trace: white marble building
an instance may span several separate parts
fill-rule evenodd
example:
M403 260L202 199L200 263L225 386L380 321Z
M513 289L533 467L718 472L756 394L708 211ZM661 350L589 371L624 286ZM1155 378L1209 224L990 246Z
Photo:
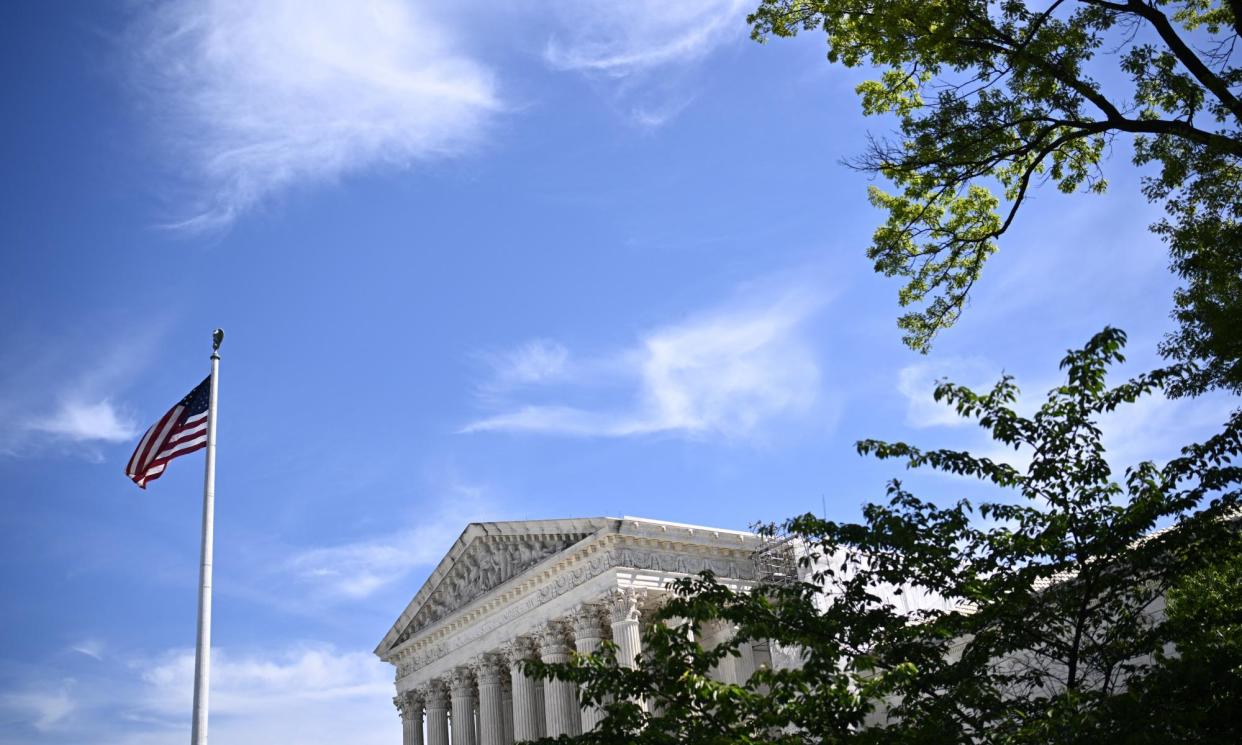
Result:
M616 643L621 664L632 664L642 648L644 620L662 600L667 581L710 569L722 581L743 589L757 580L755 557L760 538L750 533L625 517L474 523L468 526L405 609L374 652L396 667L396 705L403 721L403 745L506 745L546 735L575 734L596 725L599 713L579 705L573 683L535 680L522 674L517 662L537 656L547 662L566 661L571 650L591 652L606 638ZM744 681L762 660L763 649L746 646L740 658L729 658L717 673L727 682ZM715 628L706 633L719 639L728 630Z

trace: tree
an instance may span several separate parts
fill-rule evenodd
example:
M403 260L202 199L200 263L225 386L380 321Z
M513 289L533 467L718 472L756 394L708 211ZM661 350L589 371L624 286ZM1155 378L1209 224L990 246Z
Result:
M937 333L957 321L984 266L1035 186L1050 181L1063 192L1105 190L1102 155L1117 136L1133 138L1135 166L1154 165L1156 172L1144 178L1144 195L1165 205L1166 216L1151 227L1169 246L1172 268L1185 283L1174 296L1174 316L1180 324L1160 345L1165 356L1186 363L1180 377L1166 381L1173 394L1197 394L1215 386L1242 393L1242 114L1242 69L1234 52L1242 26L1242 2L1202 0L1049 0L1039 6L1017 0L763 0L749 19L756 40L819 28L826 32L829 60L850 66L873 65L883 69L881 76L858 87L866 115L892 114L900 121L898 140L873 139L867 152L851 164L893 182L896 193L871 188L870 200L888 213L868 251L877 271L906 279L898 303L910 309L898 320L909 346L926 352Z
M578 681L586 700L605 707L608 715L597 731L580 736L583 743L1033 743L1164 742L1192 735L1195 742L1242 742L1242 724L1234 715L1242 682L1242 541L1237 523L1242 469L1232 464L1242 449L1242 412L1234 412L1219 435L1186 447L1168 464L1138 463L1116 480L1102 448L1098 417L1160 388L1175 371L1153 371L1110 388L1106 368L1123 360L1124 333L1109 328L1063 359L1066 379L1030 418L1012 410L1019 390L1008 376L984 394L946 382L935 393L984 428L996 442L1031 454L1027 470L959 451L867 440L857 443L859 453L982 480L998 488L999 498L976 505L964 499L945 507L919 499L894 480L885 503L866 505L860 523L837 523L805 514L784 526L812 549L802 564L814 573L804 581L763 586L752 592L734 592L707 573L680 581L645 638L646 653L635 670L619 667L609 650L562 665L530 664L533 673ZM758 671L744 686L714 682L708 672L742 644L763 639L800 652L800 668ZM947 604L908 615L876 592L883 587L940 594ZM732 640L704 650L686 634L720 622L737 628ZM667 628L668 619L685 619L683 627Z

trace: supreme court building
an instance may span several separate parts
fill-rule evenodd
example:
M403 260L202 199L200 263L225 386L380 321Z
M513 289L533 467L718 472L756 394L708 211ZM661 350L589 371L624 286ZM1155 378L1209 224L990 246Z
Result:
M626 517L474 523L467 527L388 632L374 653L396 667L396 705L403 723L403 745L506 745L547 735L576 734L596 726L601 713L579 705L575 683L526 677L519 668L520 660L538 657L547 662L567 662L571 649L590 654L607 638L617 645L620 664L631 664L642 651L643 630L652 610L662 602L668 581L710 569L720 581L741 588L751 587L760 576L755 554L761 547L759 536L749 533ZM726 682L743 682L757 666L769 663L765 646L741 648L741 658L727 658L716 673ZM730 632L720 628L704 630L706 645Z

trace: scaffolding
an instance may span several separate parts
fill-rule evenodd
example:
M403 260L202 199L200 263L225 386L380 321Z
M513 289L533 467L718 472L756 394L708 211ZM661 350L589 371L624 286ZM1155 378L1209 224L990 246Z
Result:
M760 543L752 557L760 583L768 585L788 585L798 581L797 561L794 549L795 538L784 533L760 534Z

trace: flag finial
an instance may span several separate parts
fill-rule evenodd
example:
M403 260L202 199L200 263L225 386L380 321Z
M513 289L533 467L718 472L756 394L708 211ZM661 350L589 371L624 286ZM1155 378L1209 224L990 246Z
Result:
M224 337L223 329L217 328L212 331L213 345L213 352L217 352L222 344Z

